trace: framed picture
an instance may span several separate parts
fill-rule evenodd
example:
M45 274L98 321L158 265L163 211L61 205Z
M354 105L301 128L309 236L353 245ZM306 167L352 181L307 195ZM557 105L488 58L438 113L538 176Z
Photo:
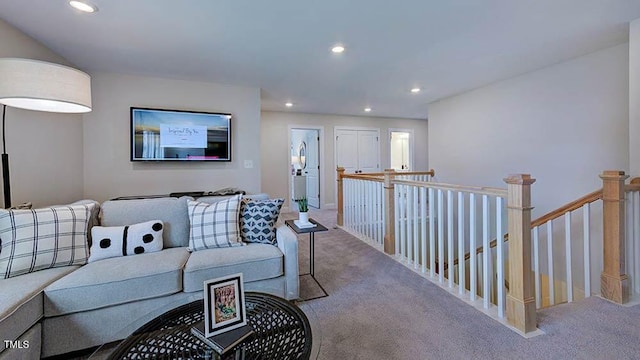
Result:
M209 337L243 326L247 324L246 318L245 303L242 273L232 275L210 280L204 282L204 294L205 336Z

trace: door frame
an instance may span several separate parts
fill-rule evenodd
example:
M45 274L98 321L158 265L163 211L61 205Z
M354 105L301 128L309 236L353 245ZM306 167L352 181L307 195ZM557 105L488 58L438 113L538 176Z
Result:
M409 152L409 161L410 171L415 171L414 164L415 155L414 151L414 129L400 128L388 128L388 135L389 157L389 167L391 167L391 132L405 132L410 133Z
M337 171L335 171L337 168L337 160L338 156L337 151L337 142L336 140L338 130L361 130L376 131L378 136L378 144L377 163L379 171L381 167L381 157L380 134L380 128L372 127L346 126L334 126L333 133L334 162L336 169L334 169L333 174L334 183L337 184ZM337 185L334 188L334 203L337 207L337 200L338 196L337 191Z
M289 211L296 211L297 209L291 209L291 205L293 204L293 199L290 198L293 190L293 175L290 173L292 166L290 150L291 144L291 132L293 129L306 130L317 130L319 138L318 154L320 170L319 173L319 184L320 190L319 209L322 209L326 207L326 203L322 200L325 192L325 171L324 128L323 126L305 125L289 124L287 132L287 147L288 151L287 153L288 173L289 171L288 180L288 189L287 198L289 198L288 204L285 204Z

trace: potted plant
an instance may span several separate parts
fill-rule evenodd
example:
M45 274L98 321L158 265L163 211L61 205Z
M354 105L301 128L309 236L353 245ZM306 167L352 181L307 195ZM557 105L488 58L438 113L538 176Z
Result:
M295 200L298 206L299 214L299 221L302 223L307 223L309 222L308 217L308 201L306 197L301 197L303 198L297 199Z

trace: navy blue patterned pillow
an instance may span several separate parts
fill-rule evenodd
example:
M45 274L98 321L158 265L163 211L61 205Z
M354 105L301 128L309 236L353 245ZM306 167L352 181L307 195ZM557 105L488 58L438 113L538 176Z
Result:
M259 200L243 199L240 208L240 228L242 241L250 243L276 244L276 230L275 225L277 221L284 199Z

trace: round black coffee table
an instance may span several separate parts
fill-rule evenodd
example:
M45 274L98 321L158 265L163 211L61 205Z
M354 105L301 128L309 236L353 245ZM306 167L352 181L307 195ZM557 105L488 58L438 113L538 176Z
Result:
M244 359L309 359L311 353L312 337L310 325L307 317L298 307L286 300L269 294L250 292L245 292L247 320L254 330L254 335L238 346L244 346ZM204 320L203 301L199 300L171 310L145 324L124 340L109 357L109 359L220 359L216 352L190 333L194 323ZM235 359L236 351L229 351L221 359Z

